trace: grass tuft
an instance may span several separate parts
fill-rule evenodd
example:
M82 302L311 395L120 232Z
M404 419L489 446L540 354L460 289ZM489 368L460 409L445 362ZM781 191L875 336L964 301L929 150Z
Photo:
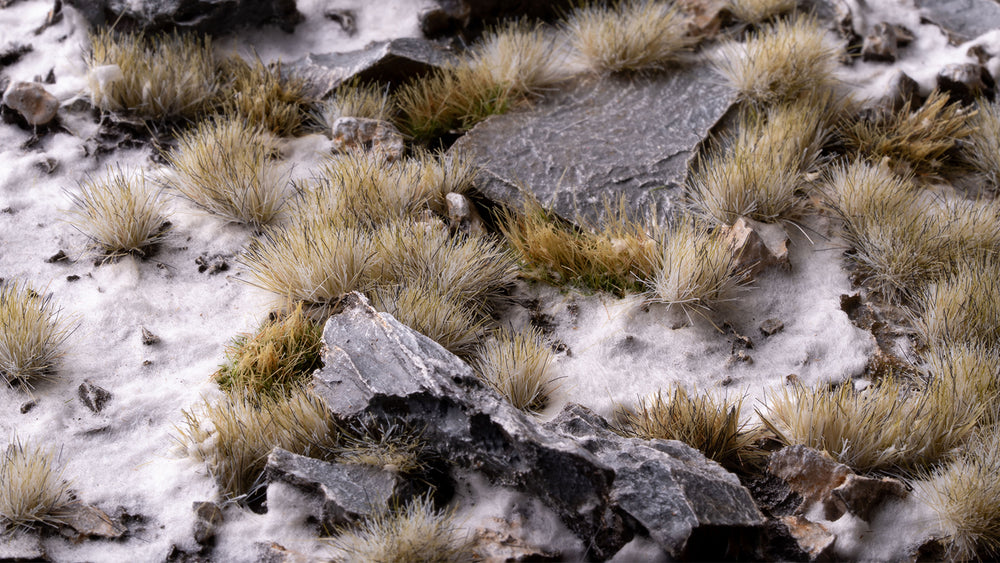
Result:
M374 85L363 85L355 78L339 86L321 106L320 117L327 129L331 129L334 122L341 117L349 117L373 119L388 121L392 118L394 108L392 100L386 88Z
M216 63L212 55L210 39L186 35L153 35L121 33L105 29L92 35L90 49L85 56L88 67L88 85L92 102L104 111L129 112L143 119L158 120L196 117L209 109L216 99L220 86L216 73Z
M994 347L1000 343L1000 265L994 255L962 260L953 274L941 278L928 286L918 299L919 318L914 322L927 343L958 343L980 341Z
M850 384L842 385L835 389L809 389L799 386L771 397L765 413L759 413L765 425L786 445L800 444L830 453L835 459L861 472L917 469L927 467L943 459L970 438L983 411L983 406L954 392L954 386L944 378L936 380L923 389L910 389L900 379L884 378L878 386L856 393Z
M342 560L347 561L437 563L458 563L474 560L473 539L456 529L453 511L436 511L430 497L417 497L404 507L372 516L355 528L343 529L334 537L328 540L332 545L343 553Z
M760 23L766 21L783 14L791 12L796 8L796 0L729 0L726 4L726 8L735 19L739 21L754 24Z
M52 450L30 445L15 438L0 455L0 530L32 529L40 525L52 526L62 522L64 511L72 501L69 485L62 477L62 470L59 466L56 453Z
M664 396L663 390L640 400L634 408L621 409L618 414L619 420L616 430L625 436L646 439L679 440L699 450L707 456L730 470L740 470L752 468L763 460L764 452L755 444L763 436L760 431L741 422L742 398L734 401L714 398L709 395L692 396L684 389L678 386Z
M252 492L259 485L269 452L276 446L301 455L326 451L336 445L339 434L328 408L320 397L298 389L286 397L277 399L266 396L253 397L240 391L229 393L216 403L205 402L198 413L184 412L184 427L178 429L177 441L184 453L198 461L206 463L209 471L216 480L223 493L232 498L239 498Z
M594 5L579 8L569 15L565 24L570 43L577 57L593 71L600 73L658 71L680 61L682 54L692 49L698 42L699 38L688 34L689 18L674 5L650 0L617 0L608 6Z
M0 375L10 387L17 384L26 389L31 388L33 382L53 378L58 361L64 354L62 346L69 334L70 328L58 309L52 302L49 296L43 297L22 282L9 281L0 283Z
M807 94L829 90L834 85L834 71L838 63L839 47L831 42L821 24L814 17L801 16L788 20L780 20L751 34L744 45L731 44L713 62L716 68L746 100L759 104L772 104L790 101Z
M226 362L214 376L220 387L227 392L245 392L249 400L262 395L274 399L285 397L308 382L314 370L321 368L322 326L307 317L300 302L291 312L266 322L253 334L239 335L226 350Z
M405 325L435 341L451 352L462 357L468 357L486 330L486 321L477 309L458 302L441 287L428 287L418 282L410 282L403 285L385 285L377 287L371 294L371 304L376 310L388 313Z
M682 307L685 311L698 310L709 310L717 303L732 299L741 285L747 278L746 273L738 269L736 259L728 241L720 231L711 231L691 220L683 220L663 236L659 261L652 278L647 281L651 301Z
M551 366L553 355L551 348L545 341L541 332L534 328L521 332L504 328L497 331L494 337L484 342L477 352L473 365L481 380L496 391L515 408L531 413L543 410L548 403L555 381Z
M248 63L241 58L234 56L222 63L220 73L225 79L225 86L219 96L221 112L230 115L282 137L292 136L301 130L312 102L306 93L306 81L294 75L283 76L280 64L273 66L265 65L257 56L253 63Z
M125 255L150 256L166 234L163 204L159 201L159 194L150 190L141 171L137 173L126 173L119 168L115 170L109 169L107 179L86 181L80 184L80 193L69 194L74 208L70 211L71 223L89 238L88 249L103 258L113 258Z
M969 124L971 129L966 150L966 159L973 169L982 175L990 189L995 191L1000 189L1000 102L990 102L980 99L978 112L970 118Z
M182 196L203 210L233 222L242 223L258 229L277 219L289 194L288 179L275 162L275 143L264 130L236 116L216 116L181 134L177 147L165 156L174 169L175 179L171 184Z
M426 469L425 458L429 453L419 433L403 424L370 418L362 418L344 430L337 446L331 451L340 463L367 465L402 474L416 474Z

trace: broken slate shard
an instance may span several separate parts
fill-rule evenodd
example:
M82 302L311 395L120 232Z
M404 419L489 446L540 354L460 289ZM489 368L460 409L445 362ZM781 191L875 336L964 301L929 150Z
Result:
M721 84L707 64L678 67L654 76L611 76L603 78L584 78L530 106L484 120L453 145L452 152L471 152L484 167L477 185L482 194L499 203L519 209L526 190L561 217L571 221L580 216L592 221L601 219L606 201L617 204L622 197L629 211L651 213L661 220L669 218L677 210L690 164L705 138L735 102L735 91Z

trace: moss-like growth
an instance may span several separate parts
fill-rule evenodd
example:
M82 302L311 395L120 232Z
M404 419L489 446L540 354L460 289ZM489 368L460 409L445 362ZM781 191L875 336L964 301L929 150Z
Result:
M305 384L315 370L321 367L322 326L309 318L304 312L301 302L291 311L266 322L253 334L239 335L226 350L226 362L214 376L222 389L230 392L243 391L250 400L261 395L276 399L287 395Z
M58 361L64 354L63 345L71 329L60 310L51 300L50 296L41 296L24 283L16 281L0 282L0 376L10 386L18 385L24 388L31 388L34 382L54 377Z

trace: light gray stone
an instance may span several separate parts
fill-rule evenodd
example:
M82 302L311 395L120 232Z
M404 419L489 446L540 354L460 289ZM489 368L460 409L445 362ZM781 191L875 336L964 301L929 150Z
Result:
M392 123L385 121L373 119L350 117L340 117L331 125L334 149L341 152L356 151L372 151L381 155L389 162L401 160L405 148L402 135Z
M1000 28L1000 4L992 0L915 0L916 7L920 9L926 18L950 31L960 41L969 40L989 31Z
M689 166L700 146L735 101L735 92L721 82L706 64L692 64L650 77L612 76L601 79L584 78L530 106L484 120L456 142L451 150L470 153L484 166L476 187L487 197L499 203L519 207L524 197L522 187L566 220L574 220L578 215L594 220L601 218L606 200L616 204L623 197L629 210L650 212L663 220L676 212Z

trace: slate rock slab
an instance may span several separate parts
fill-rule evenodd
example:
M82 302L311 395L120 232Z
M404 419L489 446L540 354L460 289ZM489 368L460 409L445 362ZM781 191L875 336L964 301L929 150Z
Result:
M920 9L924 17L953 33L956 38L963 41L972 39L994 29L1000 28L1000 4L993 0L915 0L916 7Z
M152 32L178 30L202 32L212 34L228 34L238 31L239 27L275 24L288 33L304 18L298 11L295 0L66 0L67 4L77 9L92 26L109 26L114 24L116 29Z
M469 366L431 340L399 323L391 315L376 312L360 294L350 294L343 300L343 310L329 319L324 330L324 368L314 373L313 390L326 400L333 414L347 423L363 417L381 418L423 429L421 439L441 457L462 468L481 472L495 484L514 488L537 497L558 514L568 528L591 548L590 556L600 559L609 558L636 535L647 531L668 553L681 553L694 530L718 530L722 538L758 528L765 520L736 478L695 450L676 442L641 443L612 434L604 420L582 407L570 406L553 425L544 426L505 402L480 383Z
M660 220L670 217L677 209L690 164L702 143L735 102L735 91L724 85L705 63L677 68L652 77L612 76L601 79L583 78L529 107L486 119L455 143L450 151L472 153L485 166L477 185L482 194L499 203L518 208L523 200L521 185L566 220L573 220L579 215L591 220L600 220L606 198L615 204L623 196L629 209L653 212Z
M341 83L354 79L364 83L377 83L394 89L412 78L422 76L455 59L451 51L435 42L420 38L400 38L386 41L374 42L363 49L342 53L311 54L285 65L284 69L307 79L313 88L311 93L321 98L326 96Z

